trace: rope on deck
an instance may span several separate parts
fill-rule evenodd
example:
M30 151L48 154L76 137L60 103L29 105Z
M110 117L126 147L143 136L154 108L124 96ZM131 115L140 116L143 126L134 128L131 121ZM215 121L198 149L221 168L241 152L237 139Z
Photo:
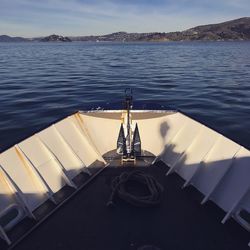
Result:
M111 185L112 191L110 198L106 206L114 206L114 199L117 197L134 206L141 207L145 207L154 206L160 203L161 199L161 195L164 189L160 183L152 176L137 170L129 173L125 172L118 176L114 178ZM136 195L129 191L129 186L133 182L142 185L147 188L148 194L146 195Z

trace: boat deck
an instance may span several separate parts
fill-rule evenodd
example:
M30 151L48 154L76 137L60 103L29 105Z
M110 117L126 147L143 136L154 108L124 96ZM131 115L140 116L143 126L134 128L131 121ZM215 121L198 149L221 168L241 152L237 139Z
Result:
M110 250L135 250L144 245L153 245L162 250L180 250L184 249L201 250L236 250L248 250L249 233L231 219L224 225L220 222L224 215L224 212L211 202L207 202L206 205L199 205L202 197L198 191L191 187L182 190L183 180L176 174L165 176L168 168L161 161L149 167L137 167L141 170L154 176L164 187L163 200L159 206L151 208L138 208L128 205L121 201L117 201L115 208L110 208L106 206L111 190L110 185L113 178L125 171L134 171L135 167L116 167L113 165L103 170L91 183L81 190L58 210L18 244L13 249L20 250L37 249L35 250L54 249L66 250L70 249L101 250L105 249Z

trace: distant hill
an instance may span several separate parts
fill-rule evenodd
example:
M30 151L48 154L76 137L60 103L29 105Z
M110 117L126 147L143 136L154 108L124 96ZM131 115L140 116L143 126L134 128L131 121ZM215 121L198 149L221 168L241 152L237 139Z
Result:
M40 39L39 41L44 42L72 42L70 41L72 40L67 37L57 35L53 34L53 35L48 36Z
M199 26L189 29L183 32L182 33L181 35L185 38L192 40L250 40L250 17L244 17L246 18L242 18L217 24L214 24Z
M166 34L168 33L133 33L121 32L118 32L114 33L105 35L97 36L87 36L71 37L69 38L73 41L94 41L98 42L105 41L113 42L138 41L147 41L166 40Z
M136 33L118 32L110 34L97 36L77 36L67 37L56 35L52 35L44 37L29 39L18 37L0 36L0 42L12 42L29 41L52 42L59 42L82 41L93 41L97 42L101 41L114 42L122 42L145 41L217 41L246 40L250 40L250 17L245 17L243 18L237 19L221 23L199 26L179 32L174 32L166 33L162 32L142 33Z
M70 37L72 41L180 41L203 40L208 41L221 40L250 40L250 17L242 18L222 23L199 26L180 32L160 33L162 32L142 33L133 33L119 32L106 35L98 36L88 36Z
M0 35L0 42L23 42L28 41L28 39L20 37L12 37L5 35Z

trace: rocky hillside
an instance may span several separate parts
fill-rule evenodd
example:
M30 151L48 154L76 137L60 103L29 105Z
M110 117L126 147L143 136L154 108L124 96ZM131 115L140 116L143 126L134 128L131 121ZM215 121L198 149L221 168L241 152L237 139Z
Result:
M72 40L67 37L57 35L53 34L53 35L48 36L40 39L39 41L44 42L72 42L70 41Z
M101 36L89 36L71 37L71 40L76 41L139 41L179 41L202 40L210 41L219 40L250 40L250 17L242 18L230 21L217 24L213 24L201 26L199 26L180 32L161 33L157 32L149 33L133 33L119 32Z
M117 32L115 33L99 36L87 36L71 37L69 38L73 41L94 41L99 42L103 41L114 42L120 42L131 41L129 42L136 41L157 41L157 40L161 41L166 40L166 34L168 33L133 33L121 32Z
M242 18L231 21L221 23L194 27L181 33L181 37L185 39L194 40L250 40L250 17L245 17L247 18Z

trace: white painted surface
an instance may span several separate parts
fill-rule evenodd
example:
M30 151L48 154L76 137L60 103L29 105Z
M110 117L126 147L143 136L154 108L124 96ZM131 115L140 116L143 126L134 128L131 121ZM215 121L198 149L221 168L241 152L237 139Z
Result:
M231 165L232 159L241 146L222 136L207 155L200 167L200 170L193 180L193 185L204 194L208 194L211 190L218 182L227 170Z
M231 168L227 175L225 177L222 183L218 186L217 191L211 198L222 208L226 211L230 210L232 206L240 200L242 196L250 186L250 151L242 147L238 153L236 154L235 159ZM250 210L250 200L245 204Z
M56 127L52 126L38 133L38 136L54 154L63 166L67 172L68 175L72 180L85 166L76 155L63 139L61 135L59 133L55 128Z
M167 114L162 117L150 119L142 119L134 120L134 123L137 123L138 125L142 145L142 149L150 152L157 156L161 154L165 155L164 154L166 147L174 137L180 130L185 124L187 118L179 113L172 113L171 115Z
M203 126L200 133L197 138L191 146L185 151L184 155L181 159L176 165L176 170L181 176L183 178L186 180L190 179L194 174L199 167L201 162L205 157L214 145L218 139L220 135L214 131L204 126Z
M55 193L63 187L66 183L63 177L63 175L62 171L60 167L54 158L50 153L42 144L37 138L36 136L32 136L19 144L19 146L24 153L26 155L33 165L38 171L44 180L48 185L53 193Z
M0 201L1 199L0 206L0 211L3 211L12 204L15 203L16 203L15 195L15 191L11 188L10 183L8 183L8 180L5 175L1 168L0 169Z
M96 161L104 162L103 158L99 156L93 148L88 141L88 140L81 132L77 127L70 119L71 118L67 118L58 123L54 125L58 130L67 143L68 143L75 153L81 160L85 165L87 167L88 167Z
M18 155L17 149L14 146L0 155L0 164L3 168L8 174L11 179L16 185L20 190L23 195L26 203L32 211L33 210L45 201L47 197L45 196L46 190L42 184L37 176L32 169L32 167L29 162L24 159L25 162L23 162Z
M185 157L185 149L186 151L191 144L196 140L199 135L202 128L200 124L192 120L187 122L170 142L165 149L164 156L163 154L162 159L169 167L173 167L181 157Z
M101 155L103 155L108 152L112 150L116 149L116 145L119 132L121 124L121 120L119 119L114 119L110 118L106 119L105 118L97 117L97 118L90 114L86 114L82 113L80 116L83 122L84 127L85 127L88 134L94 143L96 148L97 148Z

